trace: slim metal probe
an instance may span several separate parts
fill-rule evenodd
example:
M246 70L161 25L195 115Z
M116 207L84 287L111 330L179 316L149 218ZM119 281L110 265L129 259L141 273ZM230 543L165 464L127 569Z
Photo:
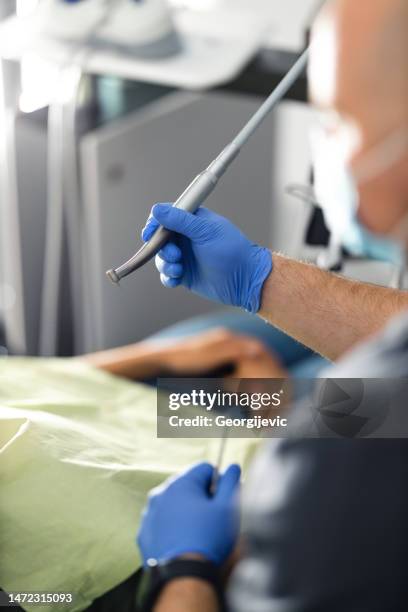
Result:
M223 435L220 442L219 450L217 460L214 469L210 486L209 491L210 495L214 496L216 492L220 474L221 469L225 453L228 437L228 428L226 425L224 428Z
M267 99L233 140L223 150L220 154L204 171L199 174L172 205L194 214L214 190L218 182L238 155L241 149L263 121L281 100L303 72L307 64L309 49L306 49L286 75ZM145 243L135 255L116 269L107 270L106 274L111 281L116 284L122 279L136 270L153 258L169 239L171 232L160 225L149 241Z

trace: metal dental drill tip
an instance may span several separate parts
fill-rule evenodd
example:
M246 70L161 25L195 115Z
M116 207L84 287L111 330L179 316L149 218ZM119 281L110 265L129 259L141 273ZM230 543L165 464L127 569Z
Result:
M116 285L118 285L120 280L120 279L116 273L115 270L111 269L106 272L106 275L111 282Z

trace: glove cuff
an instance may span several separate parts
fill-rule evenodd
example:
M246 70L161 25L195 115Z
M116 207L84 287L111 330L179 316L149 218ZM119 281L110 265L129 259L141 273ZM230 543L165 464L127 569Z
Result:
M247 312L255 314L259 311L261 304L261 296L264 283L271 273L273 269L273 260L271 251L269 249L262 247L254 246L253 257L253 271L249 289L247 293L248 300L244 307Z

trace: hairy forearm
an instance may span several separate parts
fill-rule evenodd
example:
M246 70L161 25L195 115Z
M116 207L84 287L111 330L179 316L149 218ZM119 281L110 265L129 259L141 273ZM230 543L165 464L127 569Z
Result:
M153 612L218 612L219 608L217 598L213 588L207 583L201 580L190 578L184 578L171 581L161 594Z
M305 345L331 360L335 360L357 343L381 329L390 318L408 307L408 293L350 280L322 270L312 265L299 262L274 254L274 270L264 284L261 307L259 315Z

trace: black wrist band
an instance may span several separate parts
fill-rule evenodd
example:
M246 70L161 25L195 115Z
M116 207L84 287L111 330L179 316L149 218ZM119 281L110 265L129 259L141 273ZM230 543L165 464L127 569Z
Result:
M153 562L143 569L140 578L136 593L136 608L137 612L152 612L155 604L164 587L173 580L179 578L195 578L203 580L212 586L217 596L220 611L225 611L225 606L224 595L218 567L214 563L205 560L185 559L176 559L161 563Z

